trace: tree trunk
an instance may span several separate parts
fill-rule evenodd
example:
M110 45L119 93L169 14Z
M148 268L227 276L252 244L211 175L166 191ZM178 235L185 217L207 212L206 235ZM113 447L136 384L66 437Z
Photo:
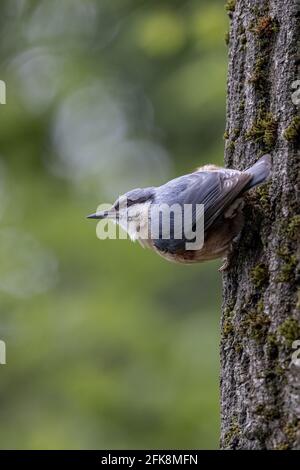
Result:
M221 447L227 449L300 449L300 367L295 348L300 348L295 341L300 339L300 291L297 285L299 270L299 243L300 221L297 187L299 183L299 136L300 132L299 97L293 88L300 85L294 82L300 79L299 56L299 43L300 39L299 20L300 1L294 0L228 0L226 7L231 19L229 39L229 61L225 163L230 168L244 169L253 164L263 153L271 153L273 160L273 171L270 181L247 194L245 209L245 225L231 264L223 279L223 298L221 352Z

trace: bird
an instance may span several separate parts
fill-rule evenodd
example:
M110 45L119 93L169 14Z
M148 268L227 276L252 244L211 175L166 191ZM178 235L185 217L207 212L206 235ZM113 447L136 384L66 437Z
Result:
M96 212L86 217L90 219L110 219L121 226L128 234L132 241L138 240L140 244L153 250L158 254L169 261L186 264L197 263L222 257L223 263L218 271L225 271L230 266L230 259L235 243L239 238L244 222L243 210L245 193L254 187L265 182L270 176L272 165L271 154L265 154L249 168L243 171L221 167L211 164L197 168L194 172L175 178L160 186L134 189L120 196L108 210ZM163 226L162 215L162 207L182 209L182 213L176 218L176 211L167 212L169 219L169 228L167 232ZM190 212L189 230L184 230L184 207L191 207ZM202 243L191 245L197 238L196 228L197 224L202 228ZM155 231L148 230L155 225Z

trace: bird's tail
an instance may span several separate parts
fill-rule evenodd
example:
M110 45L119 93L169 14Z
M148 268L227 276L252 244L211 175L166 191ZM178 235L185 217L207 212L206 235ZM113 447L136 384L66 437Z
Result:
M251 188L264 182L269 176L271 172L272 165L271 156L270 154L265 154L267 155L262 156L253 166L246 170L245 169L245 173L248 173L252 175L252 179L249 182L245 190L249 190Z

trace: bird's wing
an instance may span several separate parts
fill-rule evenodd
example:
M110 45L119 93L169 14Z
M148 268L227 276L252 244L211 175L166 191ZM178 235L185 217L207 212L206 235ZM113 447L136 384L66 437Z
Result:
M241 193L251 179L251 175L234 170L219 169L221 171L203 172L199 172L192 174L197 176L192 181L178 196L177 203L183 204L190 204L194 205L199 204L204 204L204 228L206 232L220 215L221 216L226 209Z
M186 179L186 183L180 192L176 194L174 191L168 203L170 205L177 203L183 207L186 204L190 204L194 209L197 204L204 204L204 232L211 228L213 224L224 212L230 205L242 192L252 177L251 175L234 170L221 169L214 171L199 171L192 174ZM182 249L186 241L185 239L173 239L169 241L165 240L156 240L155 244L158 248L167 249L168 243L170 248L173 252Z
M242 192L252 178L251 175L235 171L225 171L210 173L217 176L214 189L207 194L203 203L204 205L204 228L206 232L213 224L224 212L230 205Z

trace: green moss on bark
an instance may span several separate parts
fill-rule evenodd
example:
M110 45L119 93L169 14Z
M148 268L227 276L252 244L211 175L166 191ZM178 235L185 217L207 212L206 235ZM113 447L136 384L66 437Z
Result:
M295 116L289 126L287 127L283 133L284 138L288 141L293 142L299 141L300 139L300 116Z
M227 0L225 4L225 9L227 13L230 17L232 16L235 10L236 4L236 0Z
M295 239L299 238L300 230L300 214L296 214L298 215L293 216L288 223L286 230L286 233L289 238L293 240L297 240Z
M262 144L264 151L271 151L274 147L276 143L277 137L278 122L271 112L267 112L269 113L260 112L260 114L246 134L246 139Z
M238 441L241 435L241 429L238 423L238 421L236 417L234 417L230 425L229 430L225 433L224 440L224 447L226 448L230 448L234 447L235 443L235 441Z
M252 281L255 286L255 287L259 288L266 284L267 283L269 278L269 274L268 269L264 263L260 263L252 269L250 274L251 278Z
M291 347L293 342L298 339L300 338L300 325L298 321L294 318L288 318L279 326L277 331L279 335L283 338L284 342L287 346Z
M294 280L295 276L295 272L297 264L297 259L296 255L291 255L287 257L286 256L286 260L284 265L283 265L279 274L277 277L277 281L280 282L291 282Z

